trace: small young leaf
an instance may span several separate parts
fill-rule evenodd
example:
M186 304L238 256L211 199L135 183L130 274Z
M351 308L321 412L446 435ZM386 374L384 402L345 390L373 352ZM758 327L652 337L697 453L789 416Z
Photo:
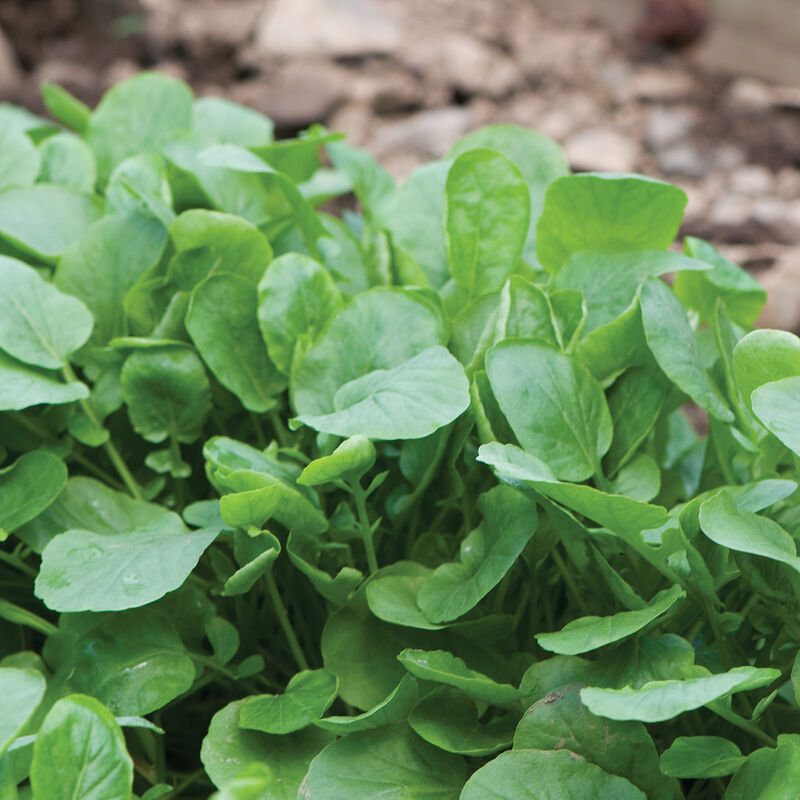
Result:
M662 753L660 760L660 768L663 774L678 778L717 778L732 774L745 760L737 746L729 740L714 736L677 737L668 749Z

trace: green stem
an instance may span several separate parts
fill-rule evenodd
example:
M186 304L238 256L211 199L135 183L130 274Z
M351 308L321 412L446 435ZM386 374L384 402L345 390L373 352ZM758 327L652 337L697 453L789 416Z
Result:
M349 484L356 506L359 527L359 531L365 546L369 570L371 574L378 570L378 565L373 538L373 532L369 520L366 507L366 491L361 487L360 482L356 480Z
M280 625L283 631L296 662L301 670L309 670L309 665L290 622L285 607L281 598L273 577L271 573L267 573L265 577L268 593Z
M96 465L78 452L73 452L69 454L69 459L74 461L96 477L99 478L114 488L124 490L126 489L125 485L110 475L107 471Z
M752 722L742 717L731 709L726 708L720 704L714 703L707 706L716 714L735 726L748 733L766 745L773 748L777 747L777 741L759 728Z
M588 614L588 609L583 600L579 592L576 584L572 575L557 549L553 548L551 554L556 565L569 591L572 595L574 600L584 616Z
M267 445L262 426L258 417L254 412L250 412L250 416L255 433L257 447L263 450Z
M285 427L280 415L274 408L268 414L270 422L272 425L275 434L281 447L290 447L290 442L289 433Z
M110 439L103 444L107 454L129 492L137 500L144 500L143 495L136 481L111 440ZM89 419L99 429L103 428L90 404L84 399L78 401L82 409ZM62 373L68 382L78 382L78 379L68 362L64 362Z
M20 571L31 577L36 577L37 571L22 561L15 555L4 551L0 551L0 561L3 561L14 567Z

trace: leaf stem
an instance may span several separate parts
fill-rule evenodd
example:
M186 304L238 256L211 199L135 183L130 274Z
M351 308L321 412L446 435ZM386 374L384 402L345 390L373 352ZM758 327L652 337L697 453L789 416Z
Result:
M16 568L20 571L31 577L36 577L37 571L21 560L14 554L0 550L0 561L3 561Z
M135 499L140 501L144 499L141 490L129 469L110 439L103 444L107 454L129 492ZM82 409L92 423L98 428L103 428L90 404L84 399L77 400ZM64 362L62 373L68 382L78 382L78 379L68 362Z
M359 531L365 547L369 570L371 574L379 570L374 543L372 526L370 525L366 507L366 499L367 495L357 479L348 484L356 505Z
M276 585L273 577L271 573L266 573L265 578L266 586L274 609L280 625L283 631L296 662L301 670L308 670L309 666L308 662L297 638Z
M583 615L588 615L588 609L582 598L572 575L557 549L553 548L551 554L556 565L569 591Z
M714 703L706 706L719 716L735 726L748 733L766 745L773 748L777 747L777 741L759 728L752 722L742 717L737 713L731 709L727 709L721 704Z

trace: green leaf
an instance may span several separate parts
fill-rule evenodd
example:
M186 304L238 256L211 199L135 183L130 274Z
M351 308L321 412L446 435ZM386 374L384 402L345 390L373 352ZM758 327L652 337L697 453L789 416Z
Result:
M758 386L752 394L752 406L754 414L771 433L796 454L800 454L800 420L797 415L800 410L800 377L790 377Z
M84 134L88 127L91 111L87 106L62 87L52 83L44 82L41 87L42 100L45 106L52 116L75 130L79 133Z
M220 382L237 396L248 410L260 413L266 412L276 404L275 396L285 387L285 380L277 371L270 359L259 331L256 315L258 303L255 287L242 278L232 275L212 275L197 286L193 293L186 321L186 328L204 360Z
M127 335L129 331L124 312L123 302L126 294L159 258L166 241L166 234L160 222L138 214L125 216L108 216L89 227L77 242L67 249L59 263L53 280L55 287L82 300L95 318L91 339L95 344L104 345L114 338Z
M54 377L52 373L25 365L0 351L0 410L19 410L40 404L56 405L68 403L89 397L89 389L84 383L76 382L62 383Z
M51 453L44 450L35 450L20 456L12 465L0 469L0 495L3 499L3 503L0 507L0 531L13 532L36 517L55 501L66 485L67 481L67 469L63 461Z
M42 161L38 179L42 183L59 184L79 192L89 194L93 191L96 180L96 167L93 153L84 140L74 134L59 133L45 139L39 146L39 154Z
M777 523L766 517L738 508L728 491L722 490L701 505L699 515L701 528L707 537L720 546L727 547L738 552L748 553L770 559L787 565L800 573L800 563L794 538Z
M291 399L298 416L323 416L335 411L334 398L341 387L376 370L388 371L405 363L427 349L446 342L447 332L441 311L422 294L411 290L396 288L378 288L358 295L350 305L339 312L319 339L295 366L291 382ZM360 429L354 433L366 433Z
M96 496L108 504L96 512L100 523L96 528L70 529L54 537L44 548L41 568L36 581L35 594L50 608L60 611L117 611L145 605L180 587L196 565L201 555L219 533L216 529L189 532L177 515L159 506L131 500L122 496L111 498L115 493L106 490ZM82 524L87 527L93 521L83 516ZM118 523L110 530L109 519Z
M298 795L311 800L369 800L378 796L389 800L457 800L466 772L463 760L457 756L446 754L420 739L406 725L393 725L380 730L353 733L329 746L312 761L307 775L300 786Z
M144 154L127 158L115 167L110 176L106 187L107 211L122 215L136 213L158 221L167 228L176 216L172 210L173 200L167 176L166 162L160 154Z
M430 570L418 564L415 568L408 567L408 574L379 576L373 577L366 586L366 598L372 613L381 620L398 625L425 630L437 630L446 626L436 624L427 617L417 604L418 590L430 574Z
M461 658L443 650L429 651L405 649L398 656L398 660L410 673L419 679L442 683L459 689L475 699L497 705L504 705L512 703L521 697L519 690L508 684L498 683L482 673L470 669Z
M710 270L694 273L686 272L677 275L673 284L674 292L686 307L698 312L702 321L713 322L717 300L721 300L725 305L728 314L735 323L744 326L751 326L760 314L766 300L766 292L758 282L743 269L723 257L713 246L699 238L688 236L685 240L685 253L693 258L704 262L711 266Z
M376 457L375 447L368 438L362 435L356 435L345 440L329 455L316 459L306 466L297 480L300 485L314 486L339 480L358 480L374 465Z
M308 336L313 342L342 305L341 296L330 273L316 261L302 254L286 253L271 263L258 286L258 319L262 334L271 358L277 367L285 374L290 374L296 346L301 337Z
M560 482L555 479L545 464L530 454L514 446L492 443L480 447L478 460L488 464L496 470L499 476L513 485L521 482L552 499L591 519L627 540L636 537L644 530L659 528L670 520L664 507L644 503L621 495L608 494L588 486Z
M657 277L666 273L690 270L708 270L708 265L679 253L667 250L637 250L620 253L611 252L583 251L574 253L554 278L554 286L559 289L571 289L579 291L584 298L587 306L586 332L590 332L617 319L634 300L639 286L647 277Z
M754 390L765 383L776 382L784 378L800 376L800 339L790 332L775 330L757 330L749 333L740 340L734 348L733 359L733 368L735 381L748 408L752 409L751 397Z
M638 176L582 174L559 178L551 184L545 197L545 205L538 224L537 255L544 269L556 274L574 252L592 250L618 253L633 250L663 250L671 244L678 230L687 198L683 191L666 183Z
M255 731L249 731L239 727L239 717L245 700L239 700L228 704L213 716L201 749L201 760L210 779L220 789L232 781L245 769L254 764L264 764L272 771L274 780L262 800L295 800L301 782L306 774L311 759L333 739L332 735L312 727L284 736L274 736Z
M646 795L624 778L607 773L599 767L567 751L515 750L502 754L475 772L467 782L459 800L561 800L567 798L578 800L593 800L600 797L606 797L618 800L645 800Z
M78 240L85 230L103 214L103 202L95 196L76 191L63 185L41 183L25 188L8 189L0 194L0 240L5 240L23 252L48 263L55 263L68 247Z
M177 254L169 266L169 278L181 291L190 291L205 278L212 274L229 273L245 278L254 285L260 281L273 255L269 241L257 227L241 217L202 209L191 209L180 214L169 227L169 234Z
M484 516L484 522L461 542L459 562L444 563L422 582L417 595L417 602L424 615L433 622L444 622L456 619L475 607L503 578L516 561L536 530L538 522L535 503L509 488L501 485L493 488L479 498L478 504Z
M16 358L26 363L48 368L62 368L71 354L82 346L89 337L94 323L92 315L79 299L64 294L42 278L33 268L17 260L0 256L0 347Z
M0 693L3 697L3 715L0 721L0 759L14 739L18 736L36 709L45 693L46 683L44 676L38 671L8 667L0 667Z
M534 263L536 254L536 225L543 209L547 187L556 179L569 174L568 162L561 148L553 141L539 132L515 125L500 124L483 127L456 141L449 155L454 158L469 150L480 148L488 148L504 155L516 165L528 186L530 194L530 221L527 238L523 251L524 260Z
M401 365L388 369L376 369L339 387L333 398L334 412L322 415L299 414L297 421L322 432L343 436L363 435L373 439L416 439L426 437L454 420L469 406L469 386L462 367L444 346L434 346L425 350Z
M301 531L292 530L287 541L287 553L295 568L305 575L318 593L337 607L344 605L350 595L363 580L363 575L361 571L350 566L341 566L334 577L318 566L325 553L319 542L318 538Z
M536 285L517 275L512 275L503 290L504 300L507 295L507 312L504 319L505 337L541 339L555 348L559 348L559 337L556 331L551 303L546 293Z
M659 773L658 755L653 741L643 724L636 722L622 722L595 717L581 702L579 686L566 686L552 692L531 707L519 723L514 738L514 750L566 750L584 758L611 774L626 778L644 792L652 800L672 800L676 787L673 782L665 781Z
M61 631L75 638L69 649L69 660L62 663L73 670L70 685L73 690L92 695L102 702L116 715L143 715L156 711L191 689L195 679L195 667L175 629L167 619L149 607L140 610L111 615L64 615L61 619Z
M451 274L460 287L466 290L470 298L499 290L515 268L527 235L530 218L530 192L518 168L507 158L494 150L474 149L462 153L453 163L448 173L445 191L445 240Z
M609 448L612 437L612 424L607 404L601 388L588 371L572 358L535 341L511 341L501 342L487 353L487 371L494 395L521 445L545 461L559 479L583 481L596 472L601 458Z
M438 748L448 752L471 756L485 756L506 748L511 744L517 719L514 713L495 718L485 724L478 723L479 711L474 700L467 694L448 687L440 687L419 701L409 713L408 722L415 733Z
M355 194L364 211L367 218L381 218L387 206L391 203L396 191L395 179L382 166L378 164L368 151L353 147L343 142L336 141L328 144L326 150L336 169L344 173L350 179Z
M648 278L642 285L640 292L643 325L648 345L659 366L676 385L712 416L722 422L732 422L734 417L701 364L694 335L681 303L665 283L657 278Z
M133 428L146 440L159 443L169 438L177 442L190 443L198 438L210 407L210 387L202 362L192 350L185 348L134 351L126 360L121 373L122 392Z
M174 132L191 128L193 99L191 91L185 84L161 74L144 72L120 83L107 92L90 118L87 139L96 156L100 181L105 184L114 167L130 156L156 151L164 138Z
M800 746L790 736L779 736L777 749L762 748L750 754L731 780L724 796L724 800L792 800L800 780Z
M651 681L638 689L627 687L620 689L588 688L581 690L581 701L596 715L618 720L640 720L644 722L657 722L671 719L686 711L692 710L724 698L737 691L756 688L770 683L780 677L780 670L766 668L738 667L724 673L680 680Z
M320 719L336 698L338 687L337 678L325 669L301 671L292 677L283 695L260 695L246 698L239 714L239 726L251 730L256 730L271 734L287 734L304 728L316 720Z
M30 777L34 796L54 800L72 800L79 797L83 800L128 800L132 797L133 763L127 752L122 732L109 710L95 699L82 695L72 695L58 701L51 709L41 726L34 745Z
M355 732L373 730L389 725L405 721L411 710L418 702L420 695L419 684L413 676L406 674L386 698L364 713L353 716L330 716L315 720L312 724L324 730L340 735L348 735Z
M268 531L261 531L255 537L237 532L234 535L234 551L240 568L226 580L221 594L226 597L247 593L263 575L268 573L281 551L280 541Z
M542 649L565 655L576 655L587 652L628 637L639 631L664 614L679 600L686 596L685 591L676 585L658 593L646 607L638 610L624 611L608 617L587 616L570 621L560 632L536 634L536 639Z
M382 222L391 233L393 243L413 258L423 271L430 286L437 289L444 285L450 277L444 233L445 197L445 186L451 164L449 160L429 163L415 168L403 184L393 195L393 199L382 212Z
M36 179L40 169L40 157L39 152L29 137L22 131L4 127L0 129L0 192L13 187L26 187L32 185Z
M228 143L248 147L255 147L271 143L273 139L274 126L271 120L254 110L223 98L213 97L206 97L195 100L193 110L193 129L199 133L212 138L219 143Z
M676 738L670 747L662 753L660 760L660 771L667 776L679 778L717 778L732 774L745 760L737 746L729 740L714 736L690 736Z

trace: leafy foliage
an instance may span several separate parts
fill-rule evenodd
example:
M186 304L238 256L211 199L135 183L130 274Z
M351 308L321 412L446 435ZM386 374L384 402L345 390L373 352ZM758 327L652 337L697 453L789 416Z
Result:
M21 114L0 130L0 695L0 799L5 800L208 798L219 800L408 800L610 798L763 800L796 797L800 771L800 339L786 332L749 330L766 298L752 278L698 238L672 250L686 198L678 188L634 175L571 175L559 146L533 131L498 125L468 134L444 160L417 168L401 186L368 155L318 126L276 143L269 119L225 100L194 98L186 85L147 73L112 88L94 112L54 85L42 90L54 123ZM322 205L352 191L360 206L335 218ZM684 412L689 402L708 416L708 432L698 433Z

